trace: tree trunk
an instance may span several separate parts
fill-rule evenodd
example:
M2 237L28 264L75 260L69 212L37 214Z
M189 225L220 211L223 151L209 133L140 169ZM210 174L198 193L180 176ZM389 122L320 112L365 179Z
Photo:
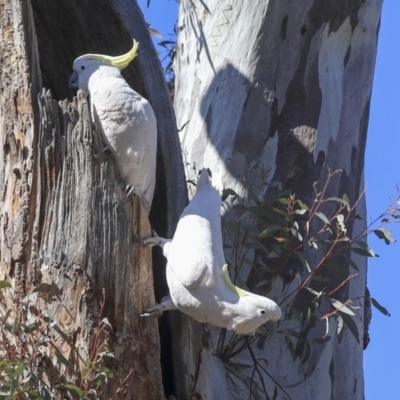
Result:
M363 192L363 164L372 84L382 1L324 2L309 0L297 2L259 0L250 2L182 0L179 13L177 54L175 63L176 81L175 108L188 180L196 180L196 174L203 167L211 168L214 184L220 189L233 189L242 199L240 204L253 205L260 201L266 201L280 189L287 189L309 205L315 200L314 183L319 191L329 179L326 198L348 196L353 206ZM348 253L337 259L343 267L345 275L359 274L335 292L341 302L351 299L356 307L354 320L360 337L358 342L348 328L336 335L337 323L332 320L326 325L325 319L316 320L312 328L296 330L303 340L312 340L326 335L330 340L312 347L311 355L302 360L298 357L292 358L288 342L282 332L290 326L283 320L276 334L261 349L254 345L250 347L258 360L267 360L266 372L243 367L254 362L251 353L243 352L234 359L238 366L234 376L229 373L233 367L225 365L228 372L225 376L221 362L206 349L202 349L202 359L196 391L207 399L260 398L296 399L364 399L362 362L366 263L363 258L352 257L359 268L358 272L351 267ZM272 260L264 260L260 252L243 248L245 233L239 230L238 215L229 200L224 203L224 222L227 248L226 257L235 271L241 271L236 278L260 293L258 283L269 276L242 264L244 255L255 263L271 264ZM269 295L285 306L285 294L299 287L296 275L305 273L292 263L291 268L274 281ZM334 290L344 279L329 271L324 275L331 282L318 289ZM304 248L303 253L311 266L319 264L323 253ZM347 227L349 237L357 237L365 225L349 223ZM365 217L365 205L362 199L355 212ZM342 172L329 177L328 167L332 172L340 168ZM324 212L334 212L335 208L325 205ZM310 232L318 232L320 225L313 225ZM289 308L285 308L284 320L289 319ZM291 345L299 346L300 340L295 339Z
M73 59L84 53L122 54L130 48L132 33L141 44L137 63L126 71L126 78L132 86L150 100L156 113L159 131L159 147L157 169L157 189L151 215L152 225L163 235L171 234L186 200L182 162L173 112L157 55L151 44L147 28L136 2L131 2L131 9L137 11L130 22L136 30L131 32L118 12L126 1L84 1L75 4L68 1L0 0L0 138L1 238L0 279L9 281L12 286L6 292L4 307L11 309L18 304L10 318L36 318L42 334L51 338L49 347L29 347L30 356L45 356L52 361L46 364L45 374L48 386L57 398L56 383L72 382L79 386L84 380L83 371L96 348L96 329L101 326L100 320L106 316L112 327L110 342L115 357L107 364L115 376L103 389L105 398L153 399L164 398L160 360L160 348L157 320L140 320L140 313L155 302L153 286L152 251L139 245L138 240L151 235L149 220L137 197L127 199L122 181L110 156L104 153L100 134L92 124L86 99L81 93L70 103L53 101L51 93L42 92L42 80L58 100L72 94L67 89ZM165 281L163 263L157 263L158 281ZM19 306L29 310L28 317L19 312ZM151 71L139 72L148 64L152 65Z

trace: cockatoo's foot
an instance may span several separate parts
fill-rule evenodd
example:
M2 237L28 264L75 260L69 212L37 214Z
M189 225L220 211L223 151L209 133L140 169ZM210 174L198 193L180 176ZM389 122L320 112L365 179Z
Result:
M143 317L159 317L163 314L164 310L164 307L161 305L163 304L157 304L157 305L151 308L147 309L144 313L139 316Z
M164 256L168 259L168 251L172 240L159 237L157 233L153 230L152 231L153 236L138 241L141 244L149 247L160 246L163 252Z
M153 229L152 231L152 236L141 240L140 239L139 243L146 246L151 247L157 246L161 244L161 239L158 235Z
M171 310L176 310L176 308L172 301L171 297L168 295L163 298L161 303L151 308L147 309L144 313L139 316L144 317L160 317L163 313L164 311Z

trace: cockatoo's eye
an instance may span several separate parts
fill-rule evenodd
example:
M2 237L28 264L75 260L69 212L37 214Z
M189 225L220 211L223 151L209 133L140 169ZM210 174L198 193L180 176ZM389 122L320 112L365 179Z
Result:
M83 64L81 67L81 70L84 70L85 68L85 66Z
M260 312L263 316L266 312L265 310L261 310Z

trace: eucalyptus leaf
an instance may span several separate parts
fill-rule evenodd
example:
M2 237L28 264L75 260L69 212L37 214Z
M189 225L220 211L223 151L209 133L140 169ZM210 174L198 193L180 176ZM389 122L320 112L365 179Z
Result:
M320 212L318 212L314 214L319 217L327 226L330 226L331 224L330 220L325 216L326 215Z
M341 313L341 311L339 311L340 314L343 319L344 323L353 335L358 343L360 343L360 341L358 329L356 324L353 318L349 315L345 313Z
M295 254L297 258L301 261L302 265L307 269L309 273L311 273L311 269L308 262L302 253L298 252L295 253Z
M391 245L389 244L394 243L397 241L393 238L391 230L388 230L380 228L381 229L376 229L373 231L378 238L384 240L386 245Z
M271 233L281 230L281 226L277 225L271 225L262 231L258 236L258 238L263 238L271 235Z
M376 299L371 297L371 302L375 308L376 308L383 314L390 317L391 315L386 308L379 304L379 303Z
M326 200L326 201L335 202L339 203L343 205L347 208L347 211L350 211L350 205L348 201L348 197L347 200L336 197L331 197L327 199Z
M336 308L337 310L347 314L353 316L355 315L353 311L351 310L337 299L331 298L326 297L326 301L327 299L335 309Z

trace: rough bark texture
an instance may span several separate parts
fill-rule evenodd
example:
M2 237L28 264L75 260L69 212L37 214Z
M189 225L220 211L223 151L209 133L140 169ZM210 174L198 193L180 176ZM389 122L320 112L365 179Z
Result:
M382 0L344 2L307 0L301 2L257 0L251 2L182 0L178 24L175 107L182 146L188 179L193 179L202 166L210 168L213 174L213 183L221 189L231 188L243 197L247 197L249 188L261 199L274 192L267 184L275 180L308 203L312 202L314 181L321 188L327 177L327 168L344 170L331 180L327 196L342 196L345 192L353 205L362 192L364 154ZM270 361L267 370L276 382L267 377L267 391L272 398L276 383L287 392L278 389L278 399L363 399L362 340L358 343L347 329L338 338L334 324L330 324L328 333L333 339L313 349L312 357L305 363L292 359L283 335L275 335L262 350L254 348L258 358ZM242 370L243 391L232 390L231 381L221 382L205 381L205 369L214 368L219 377L221 366L214 363L211 357L204 357L196 390L208 399L241 398L251 392L255 399L265 396L256 373L251 387L249 374ZM339 299L355 299L357 328L362 336L363 329L366 262L357 259L360 270L357 277L338 292ZM277 280L270 295L281 302L284 291L295 289L295 280L288 286ZM228 208L224 210L224 224L236 239L241 233L235 227L234 214ZM306 334L308 338L321 337L325 331L325 321L317 321L314 328ZM322 253L305 251L310 265L316 265ZM348 257L340 259L348 274L356 272L349 267ZM329 277L334 288L341 280L332 273ZM363 226L348 226L350 234L359 232ZM256 280L247 280L250 287L262 279L261 273ZM235 266L231 251L226 252L227 259ZM241 278L246 279L250 271L241 269ZM360 204L358 212L365 216L365 205ZM238 361L244 363L252 359L243 355ZM229 394L224 397L221 386L225 386ZM259 255L255 252L252 256L255 260Z
M110 398L122 380L130 373L123 390L116 398L139 399L156 399L164 397L161 375L159 334L157 320L141 320L138 314L155 302L153 287L152 252L136 242L151 234L149 221L138 199L125 197L124 186L111 158L104 152L99 133L91 123L86 99L81 95L71 103L54 101L49 93L41 93L42 81L58 100L72 95L66 88L74 57L91 52L116 55L124 53L131 45L132 32L128 30L117 9L119 2L98 1L94 2L0 0L0 187L1 193L0 278L12 282L9 299L25 297L33 313L39 313L44 304L31 294L32 288L41 285L59 300L49 305L48 313L53 316L52 341L48 355L52 361L46 370L50 383L78 379L84 362L87 358L104 288L106 295L105 315L113 326L112 345L116 358L109 364L116 377L107 387L105 396ZM172 232L186 199L183 169L174 117L166 86L162 81L162 71L155 51L152 47L142 15L139 11L132 19L141 47L138 63L126 70L126 78L132 86L150 100L157 116L160 142L158 161L157 190L151 217L156 228L163 235ZM55 355L57 349L71 363L67 370ZM141 74L139 69L151 62L155 63L150 73ZM164 274L163 265L157 265L160 277ZM134 1L131 8L138 10Z
M57 322L61 337L54 343L63 342L62 353L77 363L71 378L79 375L79 363L88 358L88 348L94 325L94 316L98 314L102 288L106 294L106 304L105 315L109 318L115 334L114 350L116 358L111 365L118 378L108 386L106 395L111 396L129 373L133 371L125 386L126 396L120 397L134 399L138 395L149 399L162 397L161 371L159 364L160 353L156 321L142 321L139 316L143 309L154 302L151 251L138 244L137 240L149 236L151 232L147 216L138 199L128 199L124 191L124 184L117 174L112 159L104 154L99 132L93 133L87 102L80 94L72 106L66 102L61 103L61 111L52 97L41 95L41 129L37 165L41 166L37 182L38 188L34 230L37 234L35 246L38 251L32 256L38 282L51 284L58 288L64 309L58 303Z

